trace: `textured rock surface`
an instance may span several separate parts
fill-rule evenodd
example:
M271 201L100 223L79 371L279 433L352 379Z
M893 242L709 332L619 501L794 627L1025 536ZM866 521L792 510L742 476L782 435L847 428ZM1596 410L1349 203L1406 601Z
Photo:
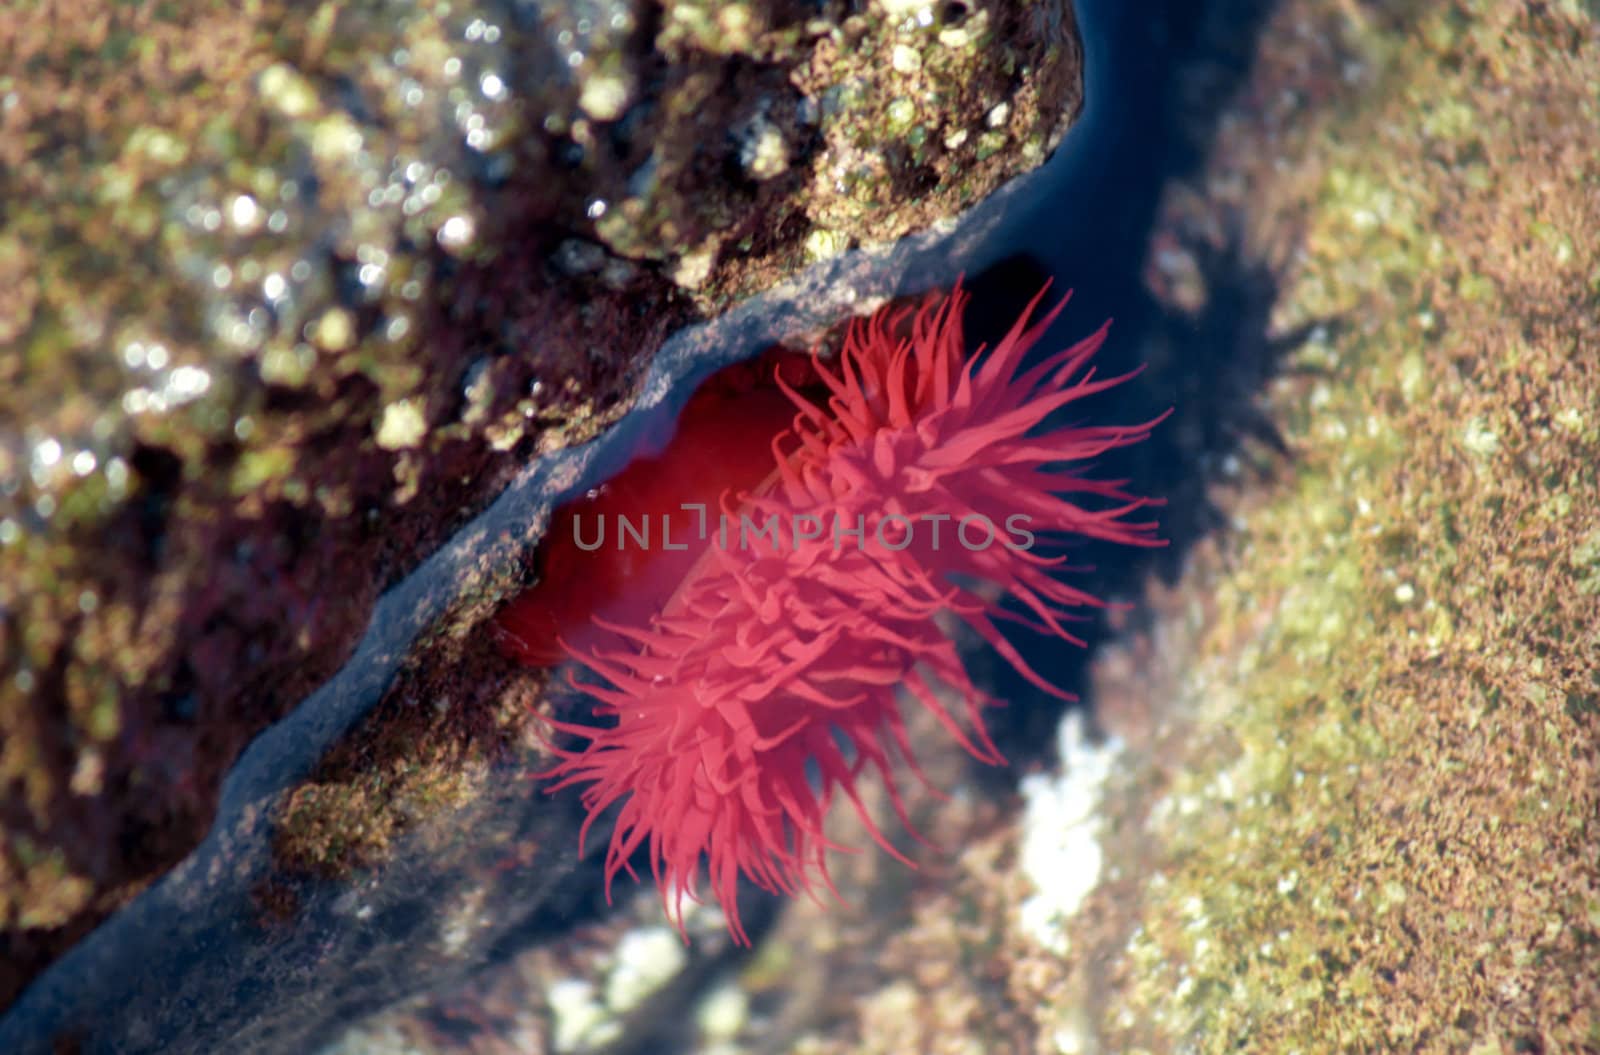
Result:
M592 436L622 413L667 332L853 246L878 245L950 219L1049 153L1080 107L1078 38L1067 5L627 2L259 5L138 6L33 4L0 27L0 417L0 823L0 999L191 848L214 816L220 779L249 738L293 706L351 655L378 598L514 479L529 458ZM369 859L397 826L356 783L405 814L470 798L469 760L514 739L517 718L494 708L423 673L391 697L415 756L367 768L368 747L331 760L333 775L297 797L280 853L299 870L325 874ZM458 664L487 663L464 633L521 571L515 558L537 535L536 502L496 522L498 564L464 543L393 628L371 627L362 653L391 673L417 639ZM282 776L259 771L234 785L236 807ZM794 314L791 330L826 322L826 296ZM894 285L894 260L873 270L878 296ZM283 906L276 888L259 891L262 906Z

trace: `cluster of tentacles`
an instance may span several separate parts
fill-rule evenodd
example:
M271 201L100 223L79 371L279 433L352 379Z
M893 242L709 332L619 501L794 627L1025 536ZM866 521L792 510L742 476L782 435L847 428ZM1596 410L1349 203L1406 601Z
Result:
M1153 501L1125 493L1125 481L1095 481L1072 472L1073 464L1145 438L1155 422L1129 427L1055 425L1052 416L1070 403L1126 379L1097 379L1089 364L1107 328L1032 366L1024 360L1066 301L1029 325L1043 290L994 349L966 356L960 319L968 296L958 287L949 294L851 324L839 359L814 364L828 396L818 404L779 382L795 406L794 424L773 446L774 473L754 492L724 498L724 543L709 545L657 615L642 625L609 627L623 643L574 655L602 725L558 723L556 729L588 738L582 749L561 749L552 791L582 784L589 825L613 806L620 806L605 865L607 886L645 846L669 917L681 931L683 897L697 897L701 860L736 941L748 942L734 895L741 874L766 890L794 895L832 889L825 854L840 848L824 834L825 815L836 793L851 801L873 840L899 858L861 801L858 784L869 769L881 776L902 823L911 829L896 783L894 753L918 773L900 709L902 689L978 760L1004 762L985 729L982 710L993 702L975 686L935 616L952 612L1044 692L1065 695L1032 670L996 626L996 619L1015 620L1070 642L1073 610L1104 603L1061 579L1060 558L1045 557L1032 541L1076 534L1137 546L1159 545L1154 521L1127 518ZM991 599L995 590L1020 602L1022 616ZM770 519L779 527L767 535L739 530Z

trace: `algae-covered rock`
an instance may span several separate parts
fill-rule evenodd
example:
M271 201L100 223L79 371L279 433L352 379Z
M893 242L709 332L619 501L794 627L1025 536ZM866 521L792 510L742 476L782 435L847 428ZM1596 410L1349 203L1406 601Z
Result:
M1297 93L1299 112L1254 112L1219 149L1211 186L1249 181L1263 157L1282 158L1276 200L1305 212L1303 270L1284 307L1310 316L1339 312L1347 326L1307 346L1297 361L1317 376L1277 403L1296 460L1292 478L1242 509L1234 570L1195 582L1212 604L1166 741L1148 762L1165 786L1142 799L1148 844L1123 864L1141 878L1116 932L1099 932L1114 975L1090 1006L1107 1050L1259 1050L1578 1051L1600 1046L1600 662L1590 540L1600 517L1600 324L1595 313L1600 164L1600 27L1592 4L1504 5L1463 0L1393 19L1361 17L1350 5L1292 2L1273 19L1256 98ZM1339 70L1347 84L1335 106L1317 100Z
M650 355L673 328L789 276L814 258L942 223L1048 154L1081 106L1079 47L1067 4L701 3L358 0L304 5L28 3L6 14L0 70L0 777L5 793L0 848L0 1004L8 1001L38 968L191 848L211 818L216 785L242 745L330 674L350 651L378 597L494 495L530 457L592 436L623 411ZM452 626L463 631L522 570L508 565L475 580Z

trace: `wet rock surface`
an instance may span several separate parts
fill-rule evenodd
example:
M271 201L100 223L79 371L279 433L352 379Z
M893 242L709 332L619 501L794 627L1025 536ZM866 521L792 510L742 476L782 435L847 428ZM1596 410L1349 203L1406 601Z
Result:
M209 1050L252 1020L254 1050L279 1049L422 982L358 971L409 947L410 929L369 945L332 902L299 889L384 859L388 838L438 806L480 809L487 825L518 825L478 802L486 757L505 761L522 747L513 679L467 631L520 579L548 501L606 468L594 452L526 471L529 460L594 437L637 401L668 409L685 377L772 340L823 329L856 300L888 295L914 259L905 253L839 256L949 221L1050 152L1080 108L1080 49L1067 5L505 3L138 6L36 5L7 21L0 98L0 722L0 1002L216 830L174 877L1 1027L24 1050L71 1022L89 1051L122 1033L159 1050ZM667 334L830 257L833 265L761 309L689 338L645 379ZM421 879L368 903L410 920L461 877L447 854ZM392 724L312 768L381 699ZM318 690L222 784L246 742ZM340 971L354 981L316 1006L293 1003ZM452 949L456 968L494 944L487 937Z

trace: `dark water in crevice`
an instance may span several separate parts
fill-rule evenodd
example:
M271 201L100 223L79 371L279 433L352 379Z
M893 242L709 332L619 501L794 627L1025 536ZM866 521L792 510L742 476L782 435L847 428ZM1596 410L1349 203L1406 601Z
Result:
M1276 435L1254 401L1304 334L1271 335L1267 329L1282 277L1277 260L1262 259L1244 237L1245 217L1227 219L1231 241L1220 247L1198 241L1189 247L1200 266L1209 301L1195 316L1177 313L1157 301L1146 285L1145 269L1162 199L1168 188L1196 177L1207 158L1217 121L1251 70L1261 29L1273 6L1268 0L1215 0L1211 3L1126 4L1113 0L1087 0L1080 4L1089 72L1087 112L1052 165L1061 172L1007 247L1013 254L974 283L974 302L988 313L973 320L973 333L996 334L1037 287L1040 275L1054 275L1056 290L1073 290L1072 301L1043 343L1043 352L1063 347L1111 317L1115 322L1094 364L1102 377L1145 367L1130 383L1066 408L1066 418L1088 424L1133 424L1172 411L1147 442L1099 458L1089 476L1129 480L1129 491L1165 501L1154 514L1167 548L1141 551L1092 541L1068 550L1071 564L1093 566L1070 580L1098 597L1123 604L1135 603L1150 575L1175 582L1195 544L1225 529L1224 518L1207 494L1221 464L1250 444L1271 447ZM990 713L996 741L1012 764L1004 770L973 767L979 782L996 792L1011 787L1030 766L1053 761L1056 728L1067 706L1038 692L1003 662L978 650L971 661L993 693L1008 705ZM1074 628L1090 645L1083 650L1021 631L1011 638L1030 665L1095 709L1086 674L1093 649L1110 634L1103 618L1093 615Z

